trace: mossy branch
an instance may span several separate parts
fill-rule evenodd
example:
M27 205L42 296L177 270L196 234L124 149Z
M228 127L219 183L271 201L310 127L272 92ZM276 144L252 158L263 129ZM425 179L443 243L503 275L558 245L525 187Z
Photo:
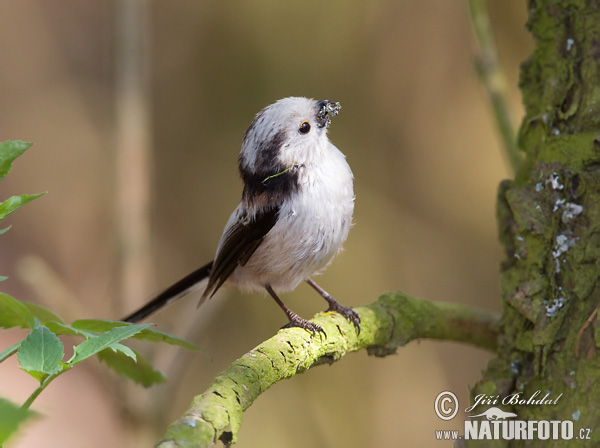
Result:
M242 418L242 414L258 396L277 382L321 364L331 364L350 352L367 349L368 353L377 356L385 356L392 353L412 340L427 338L462 342L493 351L497 346L498 318L493 312L453 303L438 303L417 299L400 292L384 294L375 303L355 308L361 318L361 331L358 336L353 325L337 313L320 313L312 320L323 327L327 334L326 338L319 335L312 335L303 329L293 328L282 330L237 360L218 376L203 394L195 397L187 412L169 427L163 441L158 444L159 448L178 447L209 447L220 441L227 445L235 442Z

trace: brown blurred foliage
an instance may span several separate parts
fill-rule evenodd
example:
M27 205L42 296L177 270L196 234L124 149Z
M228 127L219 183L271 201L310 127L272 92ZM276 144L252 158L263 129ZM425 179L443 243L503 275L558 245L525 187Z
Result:
M212 258L223 226L242 193L236 165L242 134L258 110L283 96L304 96L341 101L344 109L330 130L330 138L347 156L356 178L356 220L344 252L318 281L345 305L368 303L387 290L401 289L420 298L461 302L499 310L498 267L501 255L496 239L495 198L498 181L509 176L486 97L473 68L473 41L465 2L438 0L385 1L225 2L181 0L149 2L148 29L152 157L152 284L147 285L148 296ZM130 310L118 305L115 222L115 48L115 2L3 0L0 21L0 86L1 140L18 139L35 142L2 183L2 196L48 190L48 194L10 216L11 230L2 237L1 273L10 276L1 289L18 298L39 301L72 319L82 317L117 318ZM437 419L433 410L434 397L443 390L453 390L463 403L490 355L458 344L426 341L403 348L396 356L376 360L360 352L330 367L320 367L280 384L263 395L245 414L239 446L332 447L397 446L439 446L433 431L462 425ZM285 324L285 317L270 299L226 289L198 311L191 296L151 319L162 329L194 340L209 352L209 357L169 347L152 354L149 346L139 346L173 377L170 383L147 390L136 388L123 396L106 368L93 362L64 376L44 393L34 407L46 416L24 429L12 446L149 446L221 369ZM523 28L526 17L525 2L513 0L490 4L493 26L510 85L516 127L522 112L517 84L519 63L528 55L532 43ZM35 385L12 361L0 365L0 395L21 403ZM325 305L306 285L284 298L290 307L307 318ZM0 332L0 350L13 343L22 333Z

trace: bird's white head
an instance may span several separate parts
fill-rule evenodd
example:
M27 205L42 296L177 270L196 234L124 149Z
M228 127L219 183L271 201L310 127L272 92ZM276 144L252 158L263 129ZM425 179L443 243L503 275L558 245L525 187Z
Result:
M341 108L339 103L326 100L318 101L301 97L288 97L269 105L259 112L245 133L239 159L239 170L245 185L244 198L249 199L255 197L266 189L276 196L280 193L285 194L297 188L297 178L298 170L310 168L321 161L323 156L335 149L327 137L327 131L332 117L338 114Z
M331 117L337 115L342 107L339 103L326 100L318 101L302 97L289 97L280 100L266 107L258 113L245 133L239 160L241 170L253 173L272 175L294 164L302 165L318 159L322 151L326 151L330 143L327 137L327 130L331 121Z

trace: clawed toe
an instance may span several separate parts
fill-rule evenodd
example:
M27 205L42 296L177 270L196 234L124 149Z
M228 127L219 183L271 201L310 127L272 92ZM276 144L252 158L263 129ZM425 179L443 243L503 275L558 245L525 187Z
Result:
M354 325L356 329L359 335L361 330L360 325L361 319L357 312L350 308L342 305L337 302L332 302L334 303L330 303L330 306L327 311L334 311L342 315Z
M322 327L314 323L302 318L297 315L291 317L289 322L283 328L288 328L297 327L302 328L312 333L313 337L317 333L322 334L326 337L328 336Z
M344 306L337 302L333 297L317 284L311 278L307 278L306 282L312 287L328 302L329 306L328 311L333 311L337 312L343 316L348 320L353 323L357 331L357 334L360 334L360 316L355 311L350 308Z

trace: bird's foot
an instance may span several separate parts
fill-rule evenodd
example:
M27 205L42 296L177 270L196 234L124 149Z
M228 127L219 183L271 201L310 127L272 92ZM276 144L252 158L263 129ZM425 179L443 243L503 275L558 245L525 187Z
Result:
M338 302L332 298L328 300L329 306L327 312L335 311L343 316L348 320L354 325L356 329L358 334L360 334L360 325L361 319L357 312L350 308L342 305Z
M289 319L289 323L281 328L288 328L297 327L302 328L310 332L314 335L317 333L322 334L327 337L326 333L322 327L299 316L298 314L292 312L288 314Z

